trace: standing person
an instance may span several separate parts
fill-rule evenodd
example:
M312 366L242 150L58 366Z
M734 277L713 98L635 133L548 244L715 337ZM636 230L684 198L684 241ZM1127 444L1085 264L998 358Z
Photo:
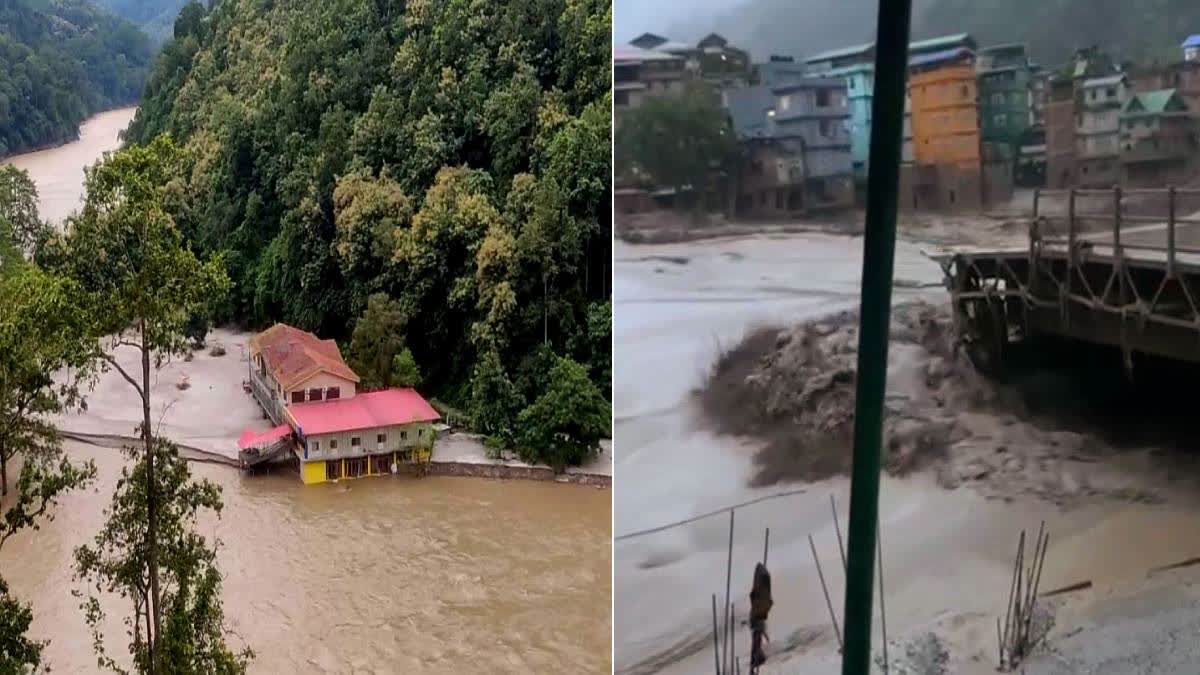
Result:
M755 675L760 667L766 660L764 649L764 643L769 642L766 625L769 612L773 605L771 593L771 580L769 572L762 562L756 564L750 598L751 608L749 618L750 629L752 634L751 663L750 675Z

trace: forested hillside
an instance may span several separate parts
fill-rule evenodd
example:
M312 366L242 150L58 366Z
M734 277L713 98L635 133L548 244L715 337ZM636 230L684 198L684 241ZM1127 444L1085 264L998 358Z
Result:
M189 0L94 0L95 4L137 25L157 44L171 37L175 20L181 8L187 4Z
M546 390L557 356L575 359L607 398L610 390L610 3L606 0L525 0L516 2L363 0L223 1L207 14L200 4L187 5L152 74L129 138L139 143L169 132L187 152L177 220L188 239L205 254L222 252L234 290L219 316L258 328L278 319L347 342L352 358L369 333L399 336L415 358L429 391L462 406L498 408L500 423L475 414L485 432L511 428L517 412Z
M147 37L130 23L106 13L81 0L0 0L0 157L72 138L77 132L79 122L94 112L136 101L141 92L153 54Z
M1200 32L1200 3L1193 0L914 0L912 34L917 39L957 32L970 32L983 45L1016 42L1027 43L1035 60L1054 65L1066 60L1075 48L1098 43L1122 61L1179 58L1178 44L1189 34ZM873 40L878 0L813 0L799 3L786 0L748 0L742 7L714 16L700 16L678 27L677 37L692 40L714 30L752 51L760 59L773 52L800 56Z

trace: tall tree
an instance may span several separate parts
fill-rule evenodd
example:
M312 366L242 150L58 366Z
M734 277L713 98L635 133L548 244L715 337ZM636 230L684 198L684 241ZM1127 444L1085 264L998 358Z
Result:
M6 238L23 256L31 256L35 248L49 233L48 225L39 217L37 206L38 197L36 185L27 172L12 165L2 165L0 169L0 238ZM0 258L1 265L4 258Z
M518 450L527 461L547 463L559 470L570 465L578 465L600 449L599 443L607 435L611 417L611 407L588 377L587 368L569 359L560 357L549 374L549 386L532 404L520 413L518 420Z
M189 317L208 310L228 291L229 283L219 258L202 263L184 244L172 214L178 206L173 178L179 172L180 154L170 137L164 135L144 146L131 146L108 156L86 174L87 195L81 214L69 224L64 263L67 273L78 282L90 311L92 332L102 343L95 356L106 366L117 371L139 396L142 409L141 433L148 486L156 485L150 380L152 371L167 359L184 353L188 348L187 327ZM146 492L146 561L149 584L148 614L151 618L145 637L148 672L155 673L163 655L155 655L162 629L162 608L158 560L159 542L158 519L160 494L149 488ZM106 348L132 348L139 357L138 367L130 368Z
M90 588L122 597L134 603L134 619L127 623L135 669L140 673L157 672L174 674L209 673L216 675L240 675L254 654L248 648L235 652L226 644L223 612L220 601L221 575L216 566L216 552L203 537L195 533L197 517L203 510L219 514L223 507L218 486L206 480L193 481L186 463L172 443L158 436L154 439L154 479L150 479L151 456L126 449L135 462L132 469L125 467L107 512L107 522L90 545L82 545L75 550L76 576ZM159 511L157 515L164 624L154 643L142 634L152 631L151 592L146 580L149 564L147 496L158 494ZM106 615L97 593L89 593L82 603L101 665L118 672L124 672L107 652L102 628Z
M678 198L686 187L700 192L708 188L712 174L731 159L736 144L727 116L712 88L702 83L693 83L680 95L651 98L624 116L615 143L618 172L625 174L642 171L655 183L675 189Z
M392 385L392 370L395 358L404 348L404 333L409 319L400 303L390 298L385 294L380 293L370 296L366 310L356 323L350 348L350 362L362 380L362 385L369 388L387 387Z

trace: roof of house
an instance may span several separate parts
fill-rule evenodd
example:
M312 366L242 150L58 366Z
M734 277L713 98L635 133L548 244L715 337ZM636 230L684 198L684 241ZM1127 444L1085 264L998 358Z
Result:
M975 44L969 33L958 33L949 35L941 36L919 41L911 42L909 46L910 52L917 51L931 50L949 47L963 43L970 45Z
M1200 47L1200 34L1193 34L1188 37L1182 44L1181 46L1185 48L1196 47Z
M1126 75L1122 73L1117 74L1086 79L1083 81L1082 86L1085 88L1108 86L1118 84L1126 79Z
M873 42L825 51L809 57L805 59L805 63L811 63L864 54L871 50L874 46Z
M613 62L625 62L638 63L648 61L679 60L680 57L663 51L643 49L632 45L615 45L612 50Z
M292 434L292 429L290 425L286 424L282 424L265 431L256 431L248 429L242 432L237 441L237 445L240 450L244 450L253 447L265 447L273 444L278 441Z
M412 388L383 390L359 394L351 398L294 404L286 408L299 433L306 435L324 434L400 425L416 422L432 422L441 417L424 398Z
M629 41L629 44L642 48L651 49L656 47L664 43L668 42L668 38L654 33L646 32Z
M702 48L708 46L723 47L728 44L728 40L719 34L715 33L710 33L698 42L698 46Z
M952 49L944 50L912 57L909 62L910 66L920 66L933 64L950 61L970 55L973 53L969 48L962 47Z
M270 328L250 338L249 343L252 350L261 354L267 369L282 387L289 389L317 374L323 372L357 383L361 380L344 361L334 340L322 340L313 334L278 322Z
M1168 107L1172 100L1177 100L1177 94L1175 89L1165 89L1134 94L1125 106L1124 112L1131 115L1148 115L1161 114L1169 112Z

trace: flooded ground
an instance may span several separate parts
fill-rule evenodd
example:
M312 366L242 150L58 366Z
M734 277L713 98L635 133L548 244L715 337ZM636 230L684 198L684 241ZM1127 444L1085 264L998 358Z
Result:
M79 139L61 146L11 157L3 161L28 172L37 186L39 194L39 212L42 218L57 224L82 205L84 190L84 169L96 161L104 152L116 149L120 144L119 134L128 126L136 111L136 106L104 112L81 123Z
M605 673L611 671L611 490L580 485L467 478L369 478L346 483L304 486L293 472L248 477L231 467L193 463L193 471L223 487L225 512L202 522L202 534L221 543L217 561L224 575L224 609L235 647L243 641L258 653L249 670L254 673L393 673L534 672ZM0 555L0 570L18 599L33 604L32 638L50 640L43 661L57 672L94 672L95 661L71 573L73 548L90 540L99 529L124 460L118 450L68 442L70 456L96 461L100 475L93 489L65 497L53 521L9 539ZM191 362L173 361L152 376L153 415L163 435L206 452L236 457L235 438L245 428L271 426L239 384L245 373L244 335L222 331L210 335L210 343L222 341L230 352L221 358L199 351ZM82 196L82 167L117 145L116 134L131 118L133 109L101 115L85 124L79 142L11 160L31 172L40 189L42 215L57 221L78 207ZM141 412L134 394L117 373L109 372L89 391L87 412L55 420L63 429L92 434L132 435ZM120 622L125 606L110 604L109 652L125 654ZM117 357L131 367L137 356L123 347Z
M829 501L835 495L845 527L849 488L845 478L751 489L755 442L709 434L689 399L721 348L731 346L756 325L787 325L857 306L861 239L803 234L735 238L656 246L616 245L615 288L615 442L614 545L615 663L618 672L711 673L711 595L723 601L729 521L725 514L642 536L623 537L732 505L802 487L805 493L738 509L735 524L732 597L743 617L754 563L762 557L764 528L771 527L770 555L775 601L771 617L772 661L763 673L837 673L836 643L806 537L813 534L839 618L844 587ZM1193 515L1200 502L1194 487L1158 485L1161 502L1095 501L1066 511L1034 498L988 500L967 489L945 490L926 472L904 479L885 478L880 493L889 636L895 642L933 630L948 642L952 673L995 672L995 613L1003 611L1018 533L1046 521L1052 537L1042 582L1045 589L1091 579L1095 586L1088 598L1118 593L1155 567L1200 554L1200 524ZM945 300L937 266L920 255L921 245L900 242L896 263L896 300ZM740 630L738 654L748 653L748 632Z

